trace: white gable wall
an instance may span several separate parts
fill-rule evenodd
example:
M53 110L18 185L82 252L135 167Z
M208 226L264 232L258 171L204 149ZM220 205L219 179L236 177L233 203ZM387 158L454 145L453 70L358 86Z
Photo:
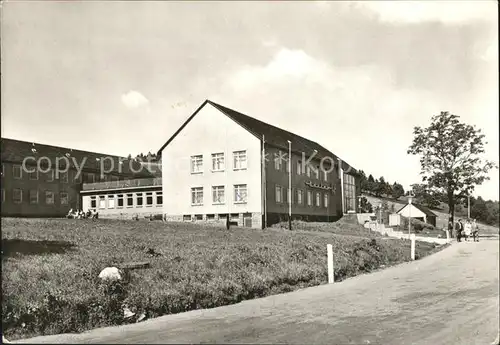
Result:
M426 214L421 211L417 208L413 206L413 204L409 205L408 205L398 212L401 216L408 217L406 218L410 217L410 208L411 210L411 218L423 218L426 223Z
M162 155L163 213L167 216L176 216L200 214L245 213L262 213L261 166L261 149L260 140L210 104L206 104L168 145L163 149ZM247 150L247 170L233 170L233 151ZM234 204L234 184L247 184L248 199L246 204ZM212 172L212 153L224 152L225 162L225 170L221 172ZM225 185L225 203L221 205L214 205L212 197L212 186ZM202 206L191 206L191 187L203 187L204 195L204 201ZM203 174L191 174L191 159L192 155L203 155Z

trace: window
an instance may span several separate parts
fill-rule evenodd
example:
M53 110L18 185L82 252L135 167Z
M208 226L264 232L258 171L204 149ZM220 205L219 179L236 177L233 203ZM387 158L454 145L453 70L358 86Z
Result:
M203 215L201 214L197 214L194 216L195 220L203 220Z
M207 220L215 220L215 214L207 214L206 217Z
M68 181L68 172L61 172L59 175L60 182L61 181L65 183L69 182Z
M38 202L38 190L30 190L29 193L29 200L30 204L37 204Z
M203 156L201 155L197 155L195 156L191 156L191 173L202 173L203 171Z
M68 193L66 192L60 192L60 201L61 205L67 205L69 204L68 199Z
M109 195L107 196L108 202L108 208L110 209L115 208L115 195Z
M312 206L312 193L311 191L307 191L307 204L308 206Z
M138 207L142 207L143 205L143 194L141 193L137 193L136 196L136 206Z
M301 175L302 171L302 163L299 159L299 161L297 161L297 175Z
M323 179L325 182L329 180L328 179L327 170L324 170L323 173Z
M90 199L90 206L93 210L94 209L97 207L97 203L96 196L91 196Z
M156 192L156 202L157 206L161 206L163 202L162 199L162 192Z
M353 176L348 174L344 173L344 194L345 192L344 203L345 208L344 212L355 211L356 191L355 180Z
M14 189L13 192L13 202L18 204L21 203L22 203L22 190L20 189Z
M216 154L212 154L212 171L224 171L225 166L224 157L224 153L214 153Z
M237 170L246 169L247 167L247 160L246 151L235 151L234 153L233 151L234 165L234 169Z
M324 196L324 206L325 208L329 206L329 198L328 194L325 193Z
M306 167L306 173L308 177L311 177L311 168L309 164L307 164Z
M225 201L225 190L224 186L214 186L212 187L213 203L216 204L223 204Z
M133 199L133 194L127 194L127 207L133 207L134 202Z
M242 184L238 185L234 185L234 202L237 203L246 203L247 201L247 185L245 184Z
M303 205L303 191L301 190L297 190L297 203L301 205L302 203Z
M196 188L191 188L191 204L194 205L203 205L203 187L194 187Z
M153 192L146 192L146 205L148 206L152 206L153 204Z
M45 200L46 204L54 204L54 193L51 191L46 191L45 194Z
M319 171L319 166L317 166L314 170L313 168L314 172L315 179L319 179L319 175L320 169Z
M99 208L101 209L105 209L106 205L106 203L105 196L101 196L97 197L99 198Z
M46 174L47 178L47 182L51 182L54 181L54 172L53 170L49 170Z
M274 165L276 170L281 170L283 154L281 150L280 151L279 149L278 154L275 154Z
M191 221L191 215L183 215L183 221Z
M283 201L283 187L276 185L275 192L275 197L276 203L282 203Z
M319 192L316 192L316 206L319 207L321 206L321 196Z
M29 179L32 180L38 180L38 170L35 168L31 168L29 174Z
M120 209L121 208L124 206L124 195L122 194L118 194L117 197L117 205Z
M13 175L15 179L21 179L22 177L22 169L20 165L13 165Z

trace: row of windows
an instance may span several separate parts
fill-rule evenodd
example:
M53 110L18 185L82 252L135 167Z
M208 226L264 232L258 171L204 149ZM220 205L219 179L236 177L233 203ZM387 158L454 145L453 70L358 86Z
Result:
M131 193L111 195L98 195L90 197L90 207L93 209L99 208L100 209L112 209L125 207L132 207L153 206L153 205L160 206L163 204L162 192L141 192L139 193ZM156 204L153 203L156 198Z
M40 199L40 192L37 190L27 190L27 199L30 204L38 204L43 202ZM23 201L24 190L16 188L12 190L12 201L16 204L21 204ZM45 197L44 204L55 204L55 193L51 191L45 191L42 195ZM60 192L59 195L61 205L65 205L69 204L68 196L68 192ZM1 199L4 203L6 199L6 194L4 189L1 189Z
M233 186L233 203L247 203L247 184L238 184ZM212 186L212 203L216 205L225 204L226 200L225 186L220 185L218 186ZM203 205L204 201L204 191L203 187L192 187L191 190L191 204L194 206L198 206Z
M77 171L72 174L73 179L77 182L93 183L99 181L99 174L83 172L77 175ZM23 172L22 165L13 165L12 167L13 179L23 179ZM39 180L39 172L34 166L29 168L30 172L26 171L27 175L30 180ZM54 170L45 171L45 170L41 173L46 176L46 182L53 182L57 178ZM59 181L67 184L70 176L69 171L65 172L60 172L58 177ZM120 179L116 176L112 175L104 175L102 179L103 182L110 181L117 181ZM2 166L2 178L4 175L5 168L3 163Z
M243 170L247 168L247 156L246 151L233 151L233 170ZM211 170L213 172L220 172L225 170L225 153L212 153L211 156L212 165ZM203 173L203 155L195 155L191 157L191 173L195 174L199 173Z
M275 199L276 203L284 203L285 198L287 203L302 205L304 204L304 191L300 189L292 189L293 198L290 201L290 193L288 193L288 189L280 185L276 185L275 190ZM317 207L328 207L329 203L329 194L325 193L315 192L314 197L315 195L314 204ZM313 193L310 189L306 191L307 201L306 199L307 206L313 206Z
M304 163L300 160L296 162L296 175L307 175L307 177L313 177L318 180L321 178L324 182L328 181L328 176L327 171L321 170L320 166L315 166L317 167L312 168L310 164ZM286 173L289 173L289 166L288 159L283 151L279 150L274 160L274 164L275 170L279 171L283 170L282 169L284 165Z

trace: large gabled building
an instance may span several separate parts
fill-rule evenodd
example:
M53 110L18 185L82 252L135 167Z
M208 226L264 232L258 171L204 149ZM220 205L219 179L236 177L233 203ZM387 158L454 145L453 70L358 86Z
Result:
M117 156L79 150L11 139L1 138L1 216L42 217L60 217L66 215L69 209L86 209L82 200L82 191L84 185L89 185L86 190L91 190L95 183L111 184L130 179L145 178L154 178L153 174L142 166L140 162Z
M346 213L355 212L357 207L357 197L360 192L356 170L324 147L315 142L207 100L201 105L159 150L158 154L162 160L163 213L166 220L185 221L224 221L228 215L232 221L245 226L259 228L288 219L289 207L288 199L291 194L292 219L301 219L311 221L335 221ZM292 154L290 164L287 158L290 146ZM290 171L292 187L288 194Z

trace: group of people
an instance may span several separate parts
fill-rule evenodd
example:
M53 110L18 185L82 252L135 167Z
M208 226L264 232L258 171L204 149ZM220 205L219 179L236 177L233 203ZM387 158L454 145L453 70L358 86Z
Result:
M90 209L86 212L82 210L76 210L70 209L66 217L66 218L75 219L85 219L89 218L94 219L98 219L98 212Z
M455 225L456 237L458 242L461 242L462 238L463 239L468 242L468 238L472 236L474 242L479 242L479 229L477 224L476 219L459 219Z

